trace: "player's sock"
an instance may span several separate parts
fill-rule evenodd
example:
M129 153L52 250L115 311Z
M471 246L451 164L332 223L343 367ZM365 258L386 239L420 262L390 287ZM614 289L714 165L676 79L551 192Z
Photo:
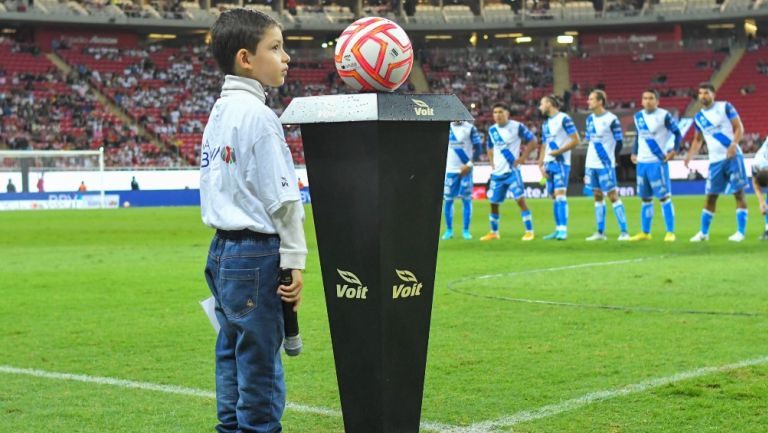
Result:
M668 199L662 200L661 205L665 222L667 233L674 233L675 229L675 216L674 207L671 198L666 198Z
M650 234L651 230L652 223L654 212L653 202L643 202L641 208L641 226L643 233Z
M454 200L445 200L444 205L444 212L447 230L452 230L453 226Z
M768 212L766 212L765 219L765 231L768 232ZM766 204L768 204L768 196L766 199Z
M560 226L561 225L561 221L560 216L561 218L560 206L559 202L557 200L553 200L553 211L556 228Z
M463 199L463 228L465 231L469 229L471 221L472 211L472 200L468 199Z
M626 233L628 232L626 215L625 208L621 200L617 200L613 205L613 209L620 228L621 233Z
M701 233L704 235L708 235L713 217L714 217L714 213L707 210L708 209L703 209L701 217Z
M490 216L490 224L491 232L497 233L499 228L500 215L498 214L491 213Z
M556 231L567 232L568 214L568 205L566 196L557 196L556 200L556 204L559 204L559 223Z
M596 201L594 207L595 205L595 213L597 229L597 232L601 234L605 232L606 207L604 201Z
M526 210L521 212L522 220L523 220L526 232L532 232L533 230L532 214L530 210Z
M739 208L736 210L737 224L737 231L743 235L745 234L748 217L748 210L746 209Z

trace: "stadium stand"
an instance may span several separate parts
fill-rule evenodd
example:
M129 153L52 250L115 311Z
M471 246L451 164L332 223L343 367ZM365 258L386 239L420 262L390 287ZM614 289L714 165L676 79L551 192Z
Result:
M768 91L768 47L755 47L747 52L723 85L718 91L718 98L729 101L736 107L739 112L747 132L757 133L764 137L768 132L768 126L764 119L764 92Z
M682 114L696 93L695 87L702 81L707 81L726 56L724 53L708 51L685 51L652 53L647 52L632 54L610 54L606 55L594 54L570 60L571 81L574 85L574 103L580 106L584 106L590 90L594 88L601 88L606 91L611 101L611 107L634 108L639 105L640 95L644 89L655 88L661 93L663 106Z

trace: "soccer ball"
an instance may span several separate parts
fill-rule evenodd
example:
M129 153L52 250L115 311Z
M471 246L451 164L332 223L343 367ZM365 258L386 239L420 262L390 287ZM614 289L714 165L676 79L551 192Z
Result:
M123 203L123 207L125 208L129 208L131 206L129 201L124 201Z
M335 63L337 71L344 82L355 90L393 92L407 80L412 69L414 58L412 45L408 36L400 26L390 20L378 17L369 17L357 20L343 31L338 40L335 51Z

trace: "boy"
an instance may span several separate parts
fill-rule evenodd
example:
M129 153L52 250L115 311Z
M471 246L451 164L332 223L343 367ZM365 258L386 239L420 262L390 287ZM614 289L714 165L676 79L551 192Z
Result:
M216 314L221 327L216 344L216 380L218 423L216 430L220 433L282 433L281 419L285 404L285 385L280 353L284 336L282 302L294 303L294 311L298 308L303 284L301 271L304 267L307 252L302 223L304 216L292 160L278 118L265 103L264 85L276 87L283 84L290 59L284 50L280 25L266 14L242 9L236 9L221 14L212 28L211 52L225 76L221 96L214 105L204 132L201 159L201 207L203 223L216 229L211 245L205 272L206 280L216 300ZM278 286L278 276L281 269L291 269L292 284Z
M514 198L520 208L525 231L522 241L530 241L534 239L532 215L525 201L525 187L519 166L528 159L530 154L537 144L535 136L522 123L509 119L510 113L509 109L504 103L498 103L493 106L493 118L495 122L488 130L487 150L489 159L492 165L492 172L488 196L491 207L490 220L491 231L482 237L481 241L495 240L500 238L498 231L500 219L499 205L504 202L508 191L511 190ZM521 146L526 146L522 152Z

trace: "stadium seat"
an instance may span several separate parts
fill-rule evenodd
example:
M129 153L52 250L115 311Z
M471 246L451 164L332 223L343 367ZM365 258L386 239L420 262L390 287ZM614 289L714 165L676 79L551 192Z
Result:
M447 6L444 6L443 11L444 16L446 21L450 23L453 22L470 22L475 21L475 17L476 18L469 7L465 5L451 5Z

